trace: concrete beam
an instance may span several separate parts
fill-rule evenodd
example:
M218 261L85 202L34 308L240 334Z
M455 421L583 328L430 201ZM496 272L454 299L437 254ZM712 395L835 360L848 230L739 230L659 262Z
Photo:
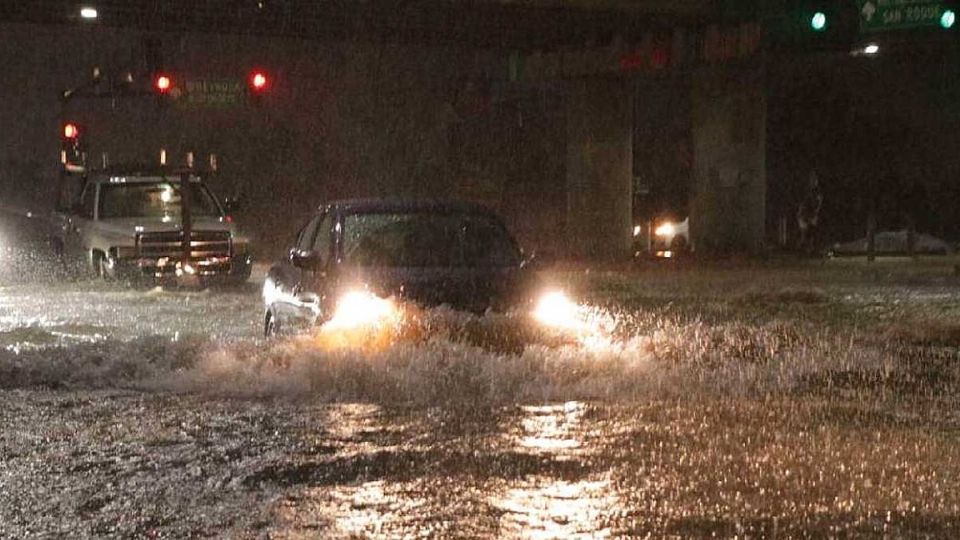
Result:
M566 82L567 149L566 166L567 192L567 221L568 255L593 259L615 259L627 257L630 251L632 208L632 103L629 83L621 79L592 78L574 80Z
M706 252L756 252L762 249L765 237L766 163L766 102L762 65L755 64L742 67L715 67L699 69L693 76L692 103L694 162L694 180L691 217L691 236L695 249Z
M568 8L590 10L612 10L640 14L681 16L686 17L700 17L708 15L715 9L713 0L523 0L522 4L539 7ZM496 0L502 4L517 4L517 2L510 0Z

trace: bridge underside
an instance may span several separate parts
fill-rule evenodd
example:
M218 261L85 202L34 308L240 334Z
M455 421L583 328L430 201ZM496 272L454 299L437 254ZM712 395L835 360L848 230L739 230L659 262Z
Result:
M373 0L369 1L255 0L240 2L233 0L101 0L95 3L100 14L97 24L145 30L230 33L303 38L324 41L351 40L429 45L457 45L479 47L503 47L529 50L610 42L616 35L628 40L652 28L707 21L714 10L711 0L527 0L507 1L485 0L466 2L447 0ZM58 24L78 19L77 3L60 0L31 0L0 8L0 21Z
M57 124L69 118L89 125L91 156L109 153L115 162L127 151L166 149L171 155L215 153L221 158L226 193L243 192L250 202L249 221L269 224L323 198L366 195L452 196L482 201L502 212L527 245L585 258L621 258L631 253L631 232L638 218L637 185L650 183L674 195L691 219L692 242L700 249L755 249L762 244L765 189L763 67L755 28L709 24L713 2L695 0L644 2L612 0L496 2L325 2L132 1L101 0L96 26L63 20L73 2L39 0L0 11L0 32L3 42L18 44L0 52L8 76L24 80L30 88L8 86L0 90L0 99L11 106L9 124L26 126L21 133L0 133L0 157L11 177L0 177L0 191L13 192L18 179L50 175L55 167ZM56 102L55 95L86 80L97 66L107 79L136 64L142 69L147 48L186 85L227 80L257 64L276 76L276 86L257 109L242 103L212 109L187 96L159 108L151 102L110 99ZM262 231L272 241L284 241L290 230Z

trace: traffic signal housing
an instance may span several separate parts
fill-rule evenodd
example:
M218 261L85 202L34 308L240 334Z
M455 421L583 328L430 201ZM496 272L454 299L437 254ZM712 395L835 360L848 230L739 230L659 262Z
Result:
M272 80L269 74L265 71L261 69L255 69L248 74L247 81L247 87L251 102L254 106L259 106L264 96L268 93L272 86Z
M956 22L956 12L952 9L948 8L944 10L939 19L940 26L944 29L950 30L955 24Z
M68 141L75 141L79 139L80 131L79 127L76 123L69 122L64 124L63 133L63 138Z
M75 122L69 121L63 124L61 129L60 160L66 171L74 171L81 170L85 167L86 155L83 135L85 130L81 125Z
M265 72L258 70L251 72L249 79L249 85L252 92L256 93L260 93L264 92L268 89L270 82L268 75Z
M828 18L826 14L822 11L816 11L810 18L810 26L813 31L818 32L822 32L826 30L828 23Z
M857 40L859 32L859 15L855 2L846 2L838 0L800 0L789 4L784 9L769 13L767 24L769 44L775 49L781 49L799 51L830 51L849 52L850 48Z
M153 79L153 87L155 92L159 95L168 95L174 87L174 80L168 73L156 73Z

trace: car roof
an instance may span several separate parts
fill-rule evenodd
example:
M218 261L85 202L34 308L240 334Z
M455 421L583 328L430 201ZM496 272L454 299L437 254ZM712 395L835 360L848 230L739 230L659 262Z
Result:
M424 198L360 198L356 199L349 199L335 200L320 206L319 211L330 208L343 213L414 212L425 211L431 211L449 213L464 213L481 214L496 217L496 213L481 204L459 200Z

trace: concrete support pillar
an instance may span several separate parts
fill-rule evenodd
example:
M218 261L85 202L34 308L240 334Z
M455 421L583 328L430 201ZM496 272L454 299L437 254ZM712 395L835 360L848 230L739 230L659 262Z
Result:
M624 80L595 78L569 81L566 88L566 129L567 135L566 154L567 212L566 233L568 255L593 259L616 259L628 256L630 250L632 209L632 103L629 83Z
M701 69L692 77L692 132L694 155L693 175L694 179L691 214L691 236L695 249L710 253L749 252L754 254L763 248L765 233L766 170L765 151L766 102L762 66L714 67Z

